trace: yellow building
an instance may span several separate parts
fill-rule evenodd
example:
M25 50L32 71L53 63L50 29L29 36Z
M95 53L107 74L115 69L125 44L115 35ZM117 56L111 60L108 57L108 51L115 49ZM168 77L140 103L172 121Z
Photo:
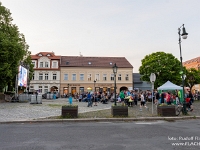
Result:
M77 93L81 93L90 91L105 92L113 93L114 91L114 78L113 67L115 63L118 67L116 78L116 80L117 94L120 90L127 89L132 89L133 85L133 77L132 75L133 71L133 67L128 61L125 57L93 57L73 56L61 56L60 71L60 93L61 95L70 93L74 94Z

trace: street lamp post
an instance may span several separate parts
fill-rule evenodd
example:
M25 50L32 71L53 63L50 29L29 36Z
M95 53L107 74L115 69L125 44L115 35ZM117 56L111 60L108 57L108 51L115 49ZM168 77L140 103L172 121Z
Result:
M116 77L118 66L117 68L116 62L113 67L114 79L114 95L115 93L114 99L115 105L116 107Z
M94 80L94 92L96 92L95 85L95 84L97 80L98 79Z
M186 39L188 34L185 29L184 24L179 28L178 29L179 41L180 55L181 67L181 71L180 72L182 77L182 81L183 93L183 114L186 115L187 114L186 107L185 95L184 86L184 79L183 68L182 59L181 44L181 35L183 39ZM182 29L182 34L180 33L181 31L181 27Z
M152 115L153 113L153 95L154 83L156 79L156 75L153 73L151 73L150 78L150 80L152 84Z
M68 98L69 96L69 83L68 85Z

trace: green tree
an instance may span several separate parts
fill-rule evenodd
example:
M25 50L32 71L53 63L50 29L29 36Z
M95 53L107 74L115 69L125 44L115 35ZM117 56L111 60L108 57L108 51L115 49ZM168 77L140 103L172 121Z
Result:
M139 69L139 73L143 76L140 78L144 81L149 81L150 83L150 75L151 73L155 73L156 77L156 80L154 84L156 88L160 86L169 80L175 84L180 85L182 80L181 79L180 71L181 69L180 61L171 54L169 53L161 52L158 52L147 55L141 61L142 64ZM185 68L182 69L185 70Z
M189 87L190 89L190 91L195 84L200 84L200 70L196 70L195 68L189 68L191 69L187 69L186 74L185 82L185 86Z
M0 80L1 78L0 87L0 92L2 92L5 86L10 85L8 84L13 84L13 80L14 80L16 75L18 72L18 68L20 61L24 61L30 54L28 50L28 46L26 43L24 35L19 32L18 27L14 24L12 23L12 19L10 11L5 7L3 6L1 2L0 3L0 62L1 60L0 67Z

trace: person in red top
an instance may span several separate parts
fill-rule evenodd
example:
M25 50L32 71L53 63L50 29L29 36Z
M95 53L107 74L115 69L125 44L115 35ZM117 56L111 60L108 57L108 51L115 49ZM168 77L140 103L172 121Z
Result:
M166 99L167 105L171 105L171 97L170 92L167 92L166 95Z
M191 92L192 91L188 91L188 95L186 99L186 102L188 106L189 109L190 107L190 111L193 111L193 107L192 102L193 96Z

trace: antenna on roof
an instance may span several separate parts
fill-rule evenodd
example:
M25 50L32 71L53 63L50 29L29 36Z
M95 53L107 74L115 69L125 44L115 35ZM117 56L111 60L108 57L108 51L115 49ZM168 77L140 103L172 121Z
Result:
M80 53L82 52L79 52L80 57L84 56Z

